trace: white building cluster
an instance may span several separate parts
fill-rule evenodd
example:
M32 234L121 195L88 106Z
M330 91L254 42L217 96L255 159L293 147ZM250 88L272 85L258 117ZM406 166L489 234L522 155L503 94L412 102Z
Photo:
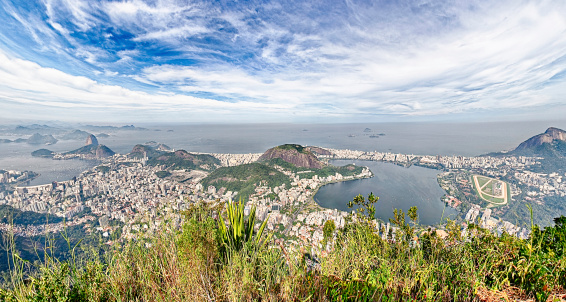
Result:
M465 220L468 222L477 224L481 227L495 232L500 235L505 232L506 233L519 238L524 239L528 238L530 232L526 228L517 226L507 221L495 218L491 216L492 210L488 208L484 210L480 217L481 209L478 205L472 205L472 206L465 216Z
M19 182L25 181L35 176L35 174L28 171L20 171L10 170L6 171L4 170L0 170L0 184L13 184Z
M235 166L252 163L257 161L262 154L262 153L237 154L227 154L211 153L211 155L220 160L222 166Z

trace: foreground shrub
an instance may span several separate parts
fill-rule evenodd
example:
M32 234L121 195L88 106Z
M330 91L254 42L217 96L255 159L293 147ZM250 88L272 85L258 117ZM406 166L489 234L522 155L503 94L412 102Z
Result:
M555 227L547 227L543 231L534 226L531 238L524 240L504 234L500 236L471 224L464 236L457 224L449 221L446 227L449 236L442 238L432 229L419 228L416 223L418 216L415 209L410 209L408 220L403 211L396 211L391 222L397 230L389 235L377 229L371 219L354 216L344 229L338 231L321 258L307 257L306 252L291 252L278 242L262 243L269 235L251 231L239 245L223 239L222 226L214 217L222 215L222 208L211 208L204 204L198 204L187 211L183 229L178 232L164 232L126 243L103 258L94 257L84 263L69 261L59 262L48 257L34 275L26 279L21 276L11 290L0 290L0 301L351 301L496 301L500 299L535 299L542 302L565 297L566 265L564 254L565 217L557 219ZM244 222L242 230L248 230L253 221L244 219L241 206L232 212L240 217L226 227L227 231L235 224ZM372 206L358 197L358 205Z

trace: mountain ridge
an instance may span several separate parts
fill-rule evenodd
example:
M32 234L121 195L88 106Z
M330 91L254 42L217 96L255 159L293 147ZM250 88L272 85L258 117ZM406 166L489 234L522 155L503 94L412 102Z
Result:
M534 136L521 143L517 148L512 151L517 152L524 150L531 150L546 143L551 145L555 140L566 142L566 131L558 128L553 127L549 127L545 132Z

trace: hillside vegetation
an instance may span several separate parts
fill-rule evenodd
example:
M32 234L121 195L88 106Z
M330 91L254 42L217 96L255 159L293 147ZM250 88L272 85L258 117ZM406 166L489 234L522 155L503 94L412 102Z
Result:
M224 187L227 191L238 192L237 199L242 198L247 199L255 193L255 188L261 185L274 188L284 184L290 188L290 178L276 169L260 163L252 163L231 167L222 167L217 169L201 181L205 189L210 185L214 186L218 189Z
M363 171L364 167L358 166L351 164L344 166L338 166L326 165L319 169L312 169L303 167L299 167L285 161L279 158L275 158L266 162L267 165L272 166L278 166L295 173L302 179L304 178L309 179L316 175L320 177L327 177L338 173L344 176L348 176L359 175Z
M133 158L142 158L147 157L148 159L147 164L153 166L162 166L168 170L177 170L184 169L191 170L196 169L208 171L211 171L220 166L220 161L211 155L205 154L198 154L190 153L184 150L178 150L173 152L163 151L170 149L166 145L160 144L158 146L142 145L137 144L128 155Z
M198 169L207 171L211 171L220 166L220 161L211 155L203 154L193 154L183 150L179 150L174 152L165 152L155 156L156 157L150 157L147 163L153 166L161 165L168 169L176 170L181 169Z
M555 219L556 225L542 230L534 225L531 238L523 240L506 235L499 236L472 225L464 238L458 225L448 222L446 238L441 238L432 230L419 227L416 208L410 210L408 217L401 211L396 211L392 223L399 230L384 237L363 213L352 217L344 229L336 231L334 239L330 237L327 252L317 260L306 250L292 251L275 242L268 232L254 234L251 224L242 216L243 206L233 206L222 220L214 220L217 209L204 204L196 204L185 213L185 222L181 231L158 233L124 244L102 258L96 257L84 262L72 260L60 262L48 257L32 277L26 279L20 274L13 272L0 296L1 301L271 301L501 301L535 299L539 301L555 301L566 298L566 217ZM370 209L363 197L356 197L355 202ZM231 221L230 226L220 225L221 221Z

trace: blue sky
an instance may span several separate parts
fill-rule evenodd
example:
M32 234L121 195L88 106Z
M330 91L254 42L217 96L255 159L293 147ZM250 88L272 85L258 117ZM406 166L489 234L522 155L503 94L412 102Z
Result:
M0 119L126 122L323 122L454 120L528 120L562 119L566 112L566 1L425 1L206 1L132 0L122 1L66 0L0 0Z

